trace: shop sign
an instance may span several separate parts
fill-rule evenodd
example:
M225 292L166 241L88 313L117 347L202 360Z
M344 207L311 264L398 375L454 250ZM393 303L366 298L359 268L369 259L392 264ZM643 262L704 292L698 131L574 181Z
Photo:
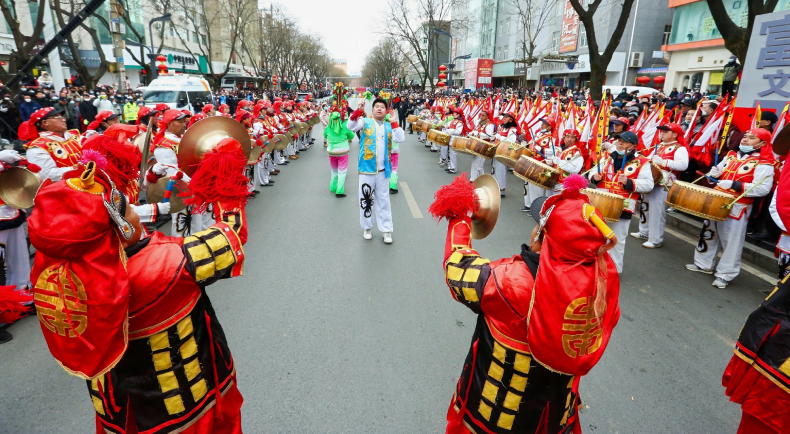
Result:
M770 14L758 15L755 20L749 45L747 57L743 65L742 79L738 90L737 107L755 107L758 102L762 108L781 110L790 98L790 13L783 11Z
M579 17L571 4L568 0L565 0L565 7L563 17L563 22L562 33L560 37L560 42L559 53L572 52L577 50L577 46L579 25Z

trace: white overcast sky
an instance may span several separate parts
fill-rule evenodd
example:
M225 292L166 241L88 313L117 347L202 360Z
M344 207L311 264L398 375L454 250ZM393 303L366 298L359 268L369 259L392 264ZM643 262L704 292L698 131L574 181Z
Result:
M366 55L382 36L375 32L387 7L387 0L338 0L328 1L306 0L288 0L287 2L279 1L273 2L283 6L288 10L291 16L298 20L301 29L306 32L319 35L334 59L347 59L349 73L359 73L362 67ZM269 6L270 1L262 0L258 3L263 7Z

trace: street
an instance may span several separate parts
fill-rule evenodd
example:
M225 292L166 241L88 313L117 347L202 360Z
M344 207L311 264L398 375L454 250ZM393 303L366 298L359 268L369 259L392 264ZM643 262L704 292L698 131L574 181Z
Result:
M438 187L453 180L437 163L438 158L408 133L400 149L400 192L392 197L395 243L386 246L375 226L372 241L364 241L359 223L356 165L357 140L352 144L345 199L329 192L329 165L318 124L314 129L315 145L286 167L247 207L249 237L243 277L217 282L207 289L235 357L239 386L245 400L241 416L246 433L438 433L444 430L446 412L474 331L476 316L452 298L444 282L441 265L447 224L432 220L427 210ZM602 361L581 381L580 392L584 408L580 417L584 433L734 433L741 415L739 405L729 403L720 380L746 316L758 306L773 285L745 271L724 291L710 286L714 277L686 271L683 265L692 261L695 245L668 233L662 249L646 250L632 237L627 242L620 302L622 314ZM28 317L9 328L15 339L0 347L0 433L84 433L94 431L94 411L83 380L68 375L49 354L36 317ZM473 244L489 260L517 254L535 224L521 209L524 183L510 173L498 223L491 236ZM459 155L459 174L470 169L471 157Z

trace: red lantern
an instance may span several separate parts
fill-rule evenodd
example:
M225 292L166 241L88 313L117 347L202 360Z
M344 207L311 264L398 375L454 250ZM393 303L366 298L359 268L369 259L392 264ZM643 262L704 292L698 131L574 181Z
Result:
M167 61L167 57L161 54L157 56L156 60L160 62L163 62Z
M656 77L652 80L657 84L661 84L665 82L665 76L657 76L659 77Z
M156 67L162 72L166 72L167 70L167 66L163 64L160 64Z
M447 78L447 75L443 73L439 74L439 79L444 80Z
M440 65L442 66L439 66L439 70L442 71L444 71L448 68L444 65Z
M437 86L440 87L440 88L445 86L446 85L445 83L440 81L440 82L437 83Z
M652 80L648 77L644 76L641 77L638 77L636 81L641 84L646 84Z

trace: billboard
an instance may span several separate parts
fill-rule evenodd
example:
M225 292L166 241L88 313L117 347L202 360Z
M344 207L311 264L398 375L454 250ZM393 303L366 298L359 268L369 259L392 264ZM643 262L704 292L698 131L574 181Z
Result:
M492 88L493 64L494 63L493 59L470 59L465 62L465 88L469 89Z
M577 51L578 33L580 24L578 15L568 0L566 0L564 10L562 31L560 39L559 53L572 52Z

